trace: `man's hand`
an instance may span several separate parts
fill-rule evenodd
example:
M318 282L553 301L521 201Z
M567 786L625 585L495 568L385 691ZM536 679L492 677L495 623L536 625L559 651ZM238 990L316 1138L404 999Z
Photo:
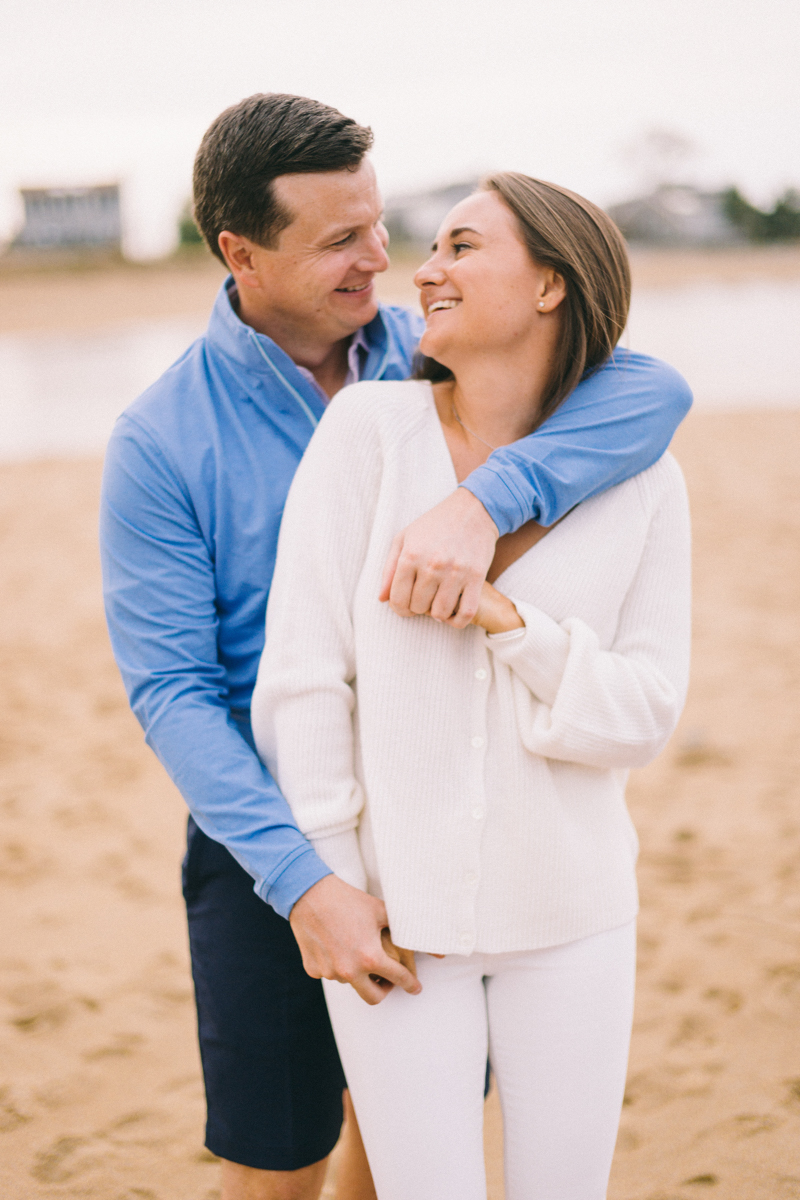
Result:
M304 968L311 977L350 983L366 1003L378 1004L396 984L411 994L418 994L422 989L413 971L413 958L405 951L397 951L383 934L389 924L383 902L351 886L333 875L328 875L312 886L293 906L289 920L302 954ZM387 946L398 955L387 953ZM412 966L410 970L401 959Z
M411 524L394 538L385 569L379 599L390 603L393 610L401 616L427 615L458 628L465 628L473 619L478 609L482 586L494 556L498 529L480 501L465 488L458 488L452 495Z

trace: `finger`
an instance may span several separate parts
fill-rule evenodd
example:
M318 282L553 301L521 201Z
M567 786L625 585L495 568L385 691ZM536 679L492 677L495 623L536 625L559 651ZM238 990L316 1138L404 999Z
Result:
M416 578L416 568L401 556L396 567L389 594L389 602L393 611L402 616L414 616L410 607L410 601Z
M399 962L395 961L385 954L381 962L374 964L371 974L377 974L388 983L398 986L410 994L415 995L421 993L422 987L415 975Z
M415 979L418 978L417 974L415 956L414 951L403 948L398 948L399 954L399 962L413 975Z
M450 621L459 605L463 580L459 579L442 581L430 605L429 613L431 617L441 621Z
M404 948L396 946L391 939L390 931L388 927L381 930L381 941L383 950L388 956L408 969L417 978L415 958L414 952Z
M462 593L457 612L446 621L455 628L462 629L467 627L472 621L478 610L483 580L471 580L465 587Z
M423 615L428 614L441 582L435 575L427 574L421 574L417 571L409 603L409 608L414 615Z
M352 987L365 1002L373 1006L379 1004L394 987L384 980L368 975L361 975L350 981Z
M392 585L395 573L402 551L405 536L401 532L393 539L383 573L380 587L379 600L384 602L389 600Z

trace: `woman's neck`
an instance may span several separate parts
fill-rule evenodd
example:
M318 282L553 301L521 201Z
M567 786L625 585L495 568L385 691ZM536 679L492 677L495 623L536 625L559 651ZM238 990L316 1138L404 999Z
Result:
M490 363L472 362L458 368L455 379L434 386L437 408L459 481L487 459L492 450L511 443L529 434L537 423L550 374L550 362L526 363L522 369L513 365L499 366L496 360Z

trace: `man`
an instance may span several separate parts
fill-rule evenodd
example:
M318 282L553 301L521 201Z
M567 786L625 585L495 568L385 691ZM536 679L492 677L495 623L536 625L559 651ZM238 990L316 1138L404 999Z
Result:
M300 96L256 95L224 112L205 134L194 168L195 213L202 233L231 272L220 292L206 334L120 418L109 445L104 479L101 530L107 611L112 640L133 709L191 811L184 881L208 1109L207 1146L223 1159L223 1200L316 1200L342 1120L342 1077L318 978L346 980L373 1003L383 994L374 977L417 992L415 977L383 951L380 934L387 924L384 905L333 876L298 831L276 786L254 753L247 711L263 642L264 615L282 509L292 475L330 396L348 381L407 378L422 318L376 302L373 278L388 265L380 199L368 154L372 133L334 110ZM624 354L578 388L540 432L491 456L449 499L397 536L382 594L403 615L428 612L461 628L472 618L498 536L534 518L548 525L579 501L648 466L663 452L691 399L676 373L652 360ZM339 1188L341 1200L374 1195L352 1120Z

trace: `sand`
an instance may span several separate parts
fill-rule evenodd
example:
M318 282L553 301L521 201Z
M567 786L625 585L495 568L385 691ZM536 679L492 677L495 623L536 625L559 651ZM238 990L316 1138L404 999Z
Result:
M5 269L0 259L0 334L42 331L90 331L131 321L181 315L206 315L224 275L222 266L204 250L150 265L122 264L114 266L28 271ZM737 283L749 279L787 280L800 278L800 244L697 252L635 248L631 256L634 287L676 286L701 281ZM379 293L387 301L417 305L417 293L412 276L425 255L399 250L389 270L378 281Z
M0 506L3 687L0 726L0 900L3 935L0 970L0 1194L13 1200L96 1196L100 1200L214 1200L218 1170L202 1145L203 1105L178 875L185 815L182 802L151 754L127 706L107 642L101 613L95 531L100 463L80 460L0 467ZM800 506L797 483L800 413L693 414L674 445L689 480L696 532L696 628L692 691L680 729L660 760L633 776L629 801L642 838L639 994L628 1091L610 1194L613 1200L685 1200L706 1194L725 1200L800 1198L800 818L798 814L797 747L800 712L799 566ZM498 1116L490 1100L488 1151L493 1200L500 1200Z
M95 541L100 462L89 460L0 466L0 654L3 662L0 731L0 1193L5 1200L88 1197L98 1200L215 1200L219 1170L202 1145L203 1102L179 878L186 810L131 717L109 649L101 610ZM694 413L679 432L674 447L688 477L695 521L696 615L693 683L685 717L670 746L655 764L633 776L629 802L642 839L639 993L628 1092L609 1196L614 1200L761 1200L800 1197L800 862L797 749L800 720L800 489L800 412ZM207 312L222 275L213 262L198 259L152 267L0 277L0 331L86 329L169 315ZM634 266L640 284L703 278L780 277L790 259L800 275L800 255L745 251L690 260L656 254ZM495 1097L487 1105L487 1155L491 1200L501 1200L500 1121ZM394 300L410 295L410 266L401 262L381 287Z

